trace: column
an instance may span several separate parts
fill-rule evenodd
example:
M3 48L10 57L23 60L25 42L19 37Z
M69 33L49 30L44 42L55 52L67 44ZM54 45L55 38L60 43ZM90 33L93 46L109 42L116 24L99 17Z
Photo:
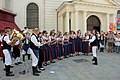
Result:
M63 33L63 15L61 15L60 18L60 28L59 28Z
M5 0L2 0L2 7L4 10L5 6Z
M118 14L113 14L113 23L116 23L117 15Z
M109 25L110 23L109 18L109 14L107 12L106 17L106 31L109 31Z
M72 11L71 14L71 30L75 30L74 21L75 23L74 16L74 11Z
M83 32L82 34L85 34L87 31L87 24L86 15L86 11L83 11L83 24L82 31L83 29L82 33Z
M78 20L79 21L78 19L79 17L79 12L77 11L75 11L75 30L76 32L79 28Z
M67 11L66 14L66 22L65 31L68 32L69 32L69 11Z
M10 9L13 13L13 9L14 5L13 7L13 1L15 0L11 0L10 3Z

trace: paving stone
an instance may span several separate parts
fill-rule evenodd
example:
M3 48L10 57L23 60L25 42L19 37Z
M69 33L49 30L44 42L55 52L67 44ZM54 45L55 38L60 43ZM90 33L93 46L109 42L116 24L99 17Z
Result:
M14 71L15 75L14 77L7 77L5 76L5 72L3 70L3 64L1 60L0 63L0 80L120 80L120 75L119 77L120 71L120 54L118 54L103 52L105 53L98 53L98 59L99 65L95 66L96 65L92 65L92 60L91 62L92 56L88 55L90 56L85 56L83 55L71 57L67 59L65 59L61 61L56 60L56 63L52 64L49 65L45 67L47 69L41 73L40 76L37 77L32 75L31 60L30 61L26 60L25 63L22 64L18 66L14 65L14 68L10 70ZM26 74L24 75L19 74L20 71L22 71L25 70L26 72ZM85 61L79 63L79 59L80 60L83 59L87 60L87 62L83 62ZM52 74L49 72L53 69L55 72L56 73ZM73 60L78 60L77 63Z

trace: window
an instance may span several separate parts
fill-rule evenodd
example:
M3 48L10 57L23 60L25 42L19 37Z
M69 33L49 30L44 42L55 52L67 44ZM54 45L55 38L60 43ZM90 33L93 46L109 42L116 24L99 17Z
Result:
M11 5L12 7L11 3L11 0L5 0L5 9L11 11Z
M34 3L30 3L29 5L28 3L27 10L27 27L29 27L31 29L35 28L39 28L39 10L38 5Z

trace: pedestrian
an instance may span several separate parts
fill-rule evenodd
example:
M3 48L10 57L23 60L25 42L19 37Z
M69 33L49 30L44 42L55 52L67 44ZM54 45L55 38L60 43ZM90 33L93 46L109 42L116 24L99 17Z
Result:
M108 52L113 52L114 40L114 33L111 31L110 30L107 37L108 47Z

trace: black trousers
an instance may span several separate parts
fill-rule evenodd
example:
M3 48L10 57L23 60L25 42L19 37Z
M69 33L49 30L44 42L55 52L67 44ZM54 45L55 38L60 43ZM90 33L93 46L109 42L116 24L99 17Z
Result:
M13 52L15 60L17 57L20 57L20 49L17 47L13 47Z
M40 47L39 51L39 55L38 66L40 68L42 68L42 64L44 60L44 56L43 47Z

